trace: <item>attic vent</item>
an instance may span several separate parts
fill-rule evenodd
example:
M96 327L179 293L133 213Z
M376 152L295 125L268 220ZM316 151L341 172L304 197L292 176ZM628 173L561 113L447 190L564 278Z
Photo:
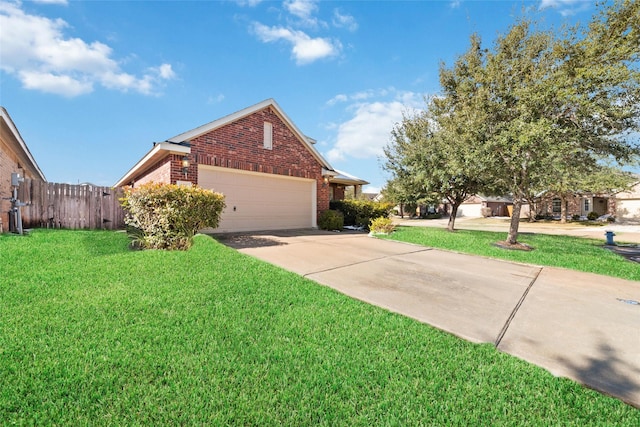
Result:
M264 148L267 149L271 150L272 149L273 139L273 128L272 124L268 122L264 122Z

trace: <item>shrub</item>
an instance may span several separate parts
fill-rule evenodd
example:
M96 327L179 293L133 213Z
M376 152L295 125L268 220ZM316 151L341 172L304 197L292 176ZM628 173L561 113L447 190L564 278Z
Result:
M370 221L369 229L373 233L380 233L389 234L395 231L395 226L390 218L386 217L379 217Z
M340 211L334 210L324 210L320 215L318 219L318 227L323 230L342 230L344 224L344 220L343 215Z
M592 221L597 219L599 216L596 212L592 211L587 214L587 219Z
M150 183L136 188L126 188L121 203L127 214L124 221L133 240L133 245L145 249L187 249L191 246L193 237L200 229L209 227L214 228L218 226L221 213L225 206L223 194L218 193L195 186L191 187L174 185Z
M393 208L393 204L361 200L341 200L339 201L331 201L330 206L331 209L341 211L344 217L344 225L351 225L368 227L372 219L380 217L388 217Z
M574 221L578 221L580 220L580 216L579 214L576 214L572 215L572 220Z

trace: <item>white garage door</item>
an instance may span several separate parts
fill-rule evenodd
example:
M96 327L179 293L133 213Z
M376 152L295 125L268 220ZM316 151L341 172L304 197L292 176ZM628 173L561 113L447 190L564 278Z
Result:
M210 189L224 194L226 206L219 226L214 232L230 232L268 230L310 228L316 226L316 184L315 180L236 170L203 165L199 165L198 174L199 187Z
M617 216L618 220L623 221L637 222L640 221L640 200L636 199L617 199L616 204Z
M482 217L481 211L482 205L479 203L463 203L458 207L457 217Z

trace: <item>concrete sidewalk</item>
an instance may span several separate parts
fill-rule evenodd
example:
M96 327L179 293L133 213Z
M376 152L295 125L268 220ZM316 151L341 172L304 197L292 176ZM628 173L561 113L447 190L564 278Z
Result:
M630 281L568 270L519 264L444 251L408 244L371 238L362 233L333 233L314 230L260 232L248 235L217 235L220 241L243 252L297 273L353 297L416 319L471 341L492 343L501 350L543 367L558 376L566 376L640 408L640 306L633 303L640 300L640 282Z

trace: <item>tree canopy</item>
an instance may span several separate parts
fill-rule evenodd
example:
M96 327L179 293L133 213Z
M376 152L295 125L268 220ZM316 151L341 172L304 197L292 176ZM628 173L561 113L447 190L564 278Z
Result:
M528 18L520 19L488 49L483 48L479 36L471 36L469 49L449 68L442 64L440 71L441 95L430 99L424 112L404 119L392 133L392 142L385 152L394 165L401 164L403 173L408 173L429 192L448 199L453 206L457 189L465 189L460 195L480 191L490 194L510 194L515 202L507 242L516 245L522 203L540 190L569 191L587 183L589 177L609 173L616 176L617 167L638 160L640 146L631 136L640 129L640 2L625 0L602 6L587 28L575 27L559 33L541 30Z

